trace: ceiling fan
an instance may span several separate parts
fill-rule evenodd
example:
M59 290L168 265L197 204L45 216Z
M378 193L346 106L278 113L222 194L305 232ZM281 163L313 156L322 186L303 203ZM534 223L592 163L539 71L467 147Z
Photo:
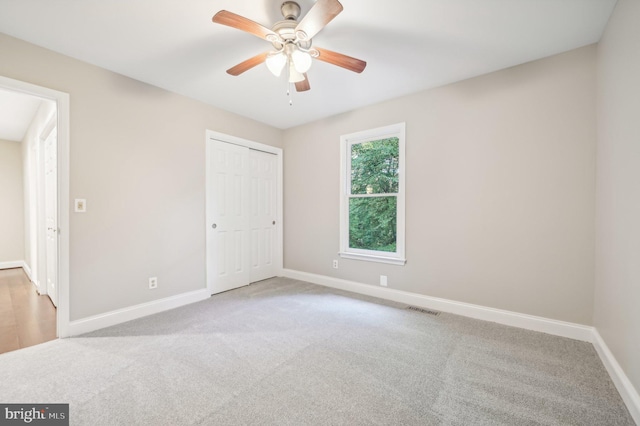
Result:
M269 70L276 76L280 76L285 67L288 73L288 81L295 84L296 90L300 92L309 90L310 86L307 74L314 58L359 73L365 69L367 62L328 50L317 47L312 47L312 38L342 11L343 7L338 0L318 0L304 17L298 22L301 11L300 6L295 1L286 1L280 5L284 20L278 22L270 29L244 17L222 9L212 17L213 22L235 28L254 35L271 43L275 50L259 54L242 62L227 70L228 74L237 76L265 61Z

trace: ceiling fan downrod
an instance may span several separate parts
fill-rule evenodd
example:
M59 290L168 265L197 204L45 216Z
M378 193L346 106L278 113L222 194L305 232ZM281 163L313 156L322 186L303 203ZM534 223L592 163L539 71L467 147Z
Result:
M300 15L301 9L297 2L291 1L285 1L281 6L281 12L285 20L291 20L296 21Z

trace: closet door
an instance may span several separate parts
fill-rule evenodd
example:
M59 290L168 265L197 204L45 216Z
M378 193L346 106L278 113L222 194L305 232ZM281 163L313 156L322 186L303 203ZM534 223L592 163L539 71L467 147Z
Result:
M250 191L249 148L218 141L211 141L208 159L211 172L209 176L207 200L207 213L208 231L207 236L209 272L208 281L213 294L248 285L250 281Z
M250 275L250 282L260 281L276 275L275 253L276 247L276 227L277 209L276 205L277 195L277 155L254 150L250 150L250 248L251 252L250 261L251 268Z
M207 218L207 272L208 285L213 294L233 289L276 276L277 272L276 260L278 247L277 230L277 175L278 159L276 155L221 141L211 140L208 147Z

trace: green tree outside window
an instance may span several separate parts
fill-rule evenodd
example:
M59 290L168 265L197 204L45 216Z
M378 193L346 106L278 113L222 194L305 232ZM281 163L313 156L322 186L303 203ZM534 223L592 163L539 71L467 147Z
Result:
M364 142L351 145L351 166L349 208L349 248L389 252L396 252L397 230L397 196L399 185L398 173L399 163L399 141L396 137Z

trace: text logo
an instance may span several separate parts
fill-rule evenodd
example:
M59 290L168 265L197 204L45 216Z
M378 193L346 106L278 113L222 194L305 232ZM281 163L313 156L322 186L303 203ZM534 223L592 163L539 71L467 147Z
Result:
M0 404L0 425L26 425L49 426L69 426L69 404Z

